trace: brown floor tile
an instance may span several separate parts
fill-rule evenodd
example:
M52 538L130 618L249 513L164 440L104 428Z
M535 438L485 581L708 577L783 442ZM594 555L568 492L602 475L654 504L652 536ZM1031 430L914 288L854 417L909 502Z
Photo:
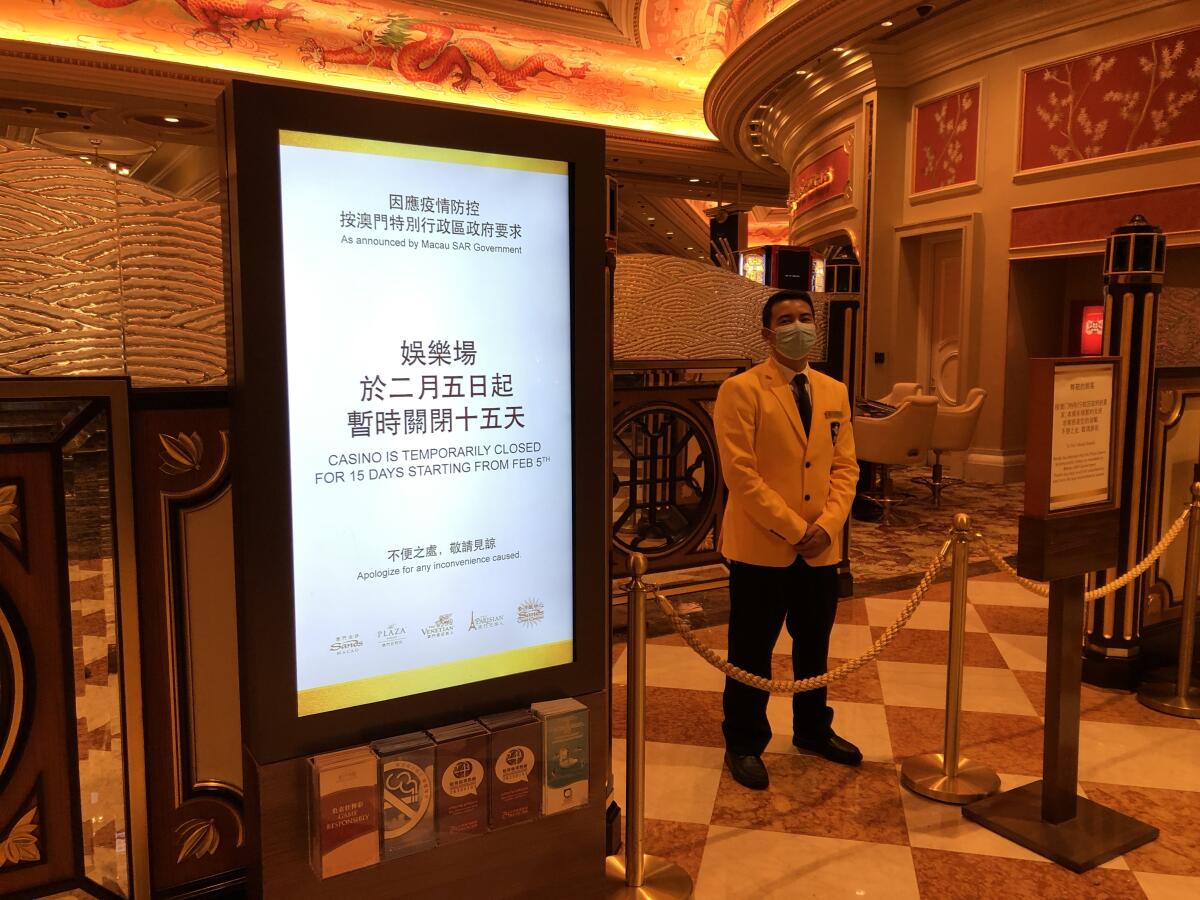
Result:
M949 641L947 632L921 629L905 628L878 658L885 661L947 664L949 655ZM1006 664L1002 655L988 634L970 632L965 634L965 665L995 668L1005 668ZM878 639L886 629L873 626L871 633L874 640Z
M707 825L646 818L644 822L644 844L645 852L664 858L678 865L689 873L694 883L697 880L709 829ZM624 818L622 818L622 830L624 827Z
M1083 788L1089 798L1159 828L1159 839L1126 854L1125 858L1133 871L1200 877L1200 804L1200 793L1092 783L1084 783Z
M869 625L865 598L849 598L839 602L835 618L835 623L853 625Z
M1042 771L1041 755L1043 734L1043 725L1039 719L1030 716L964 711L960 721L960 749L962 754L1002 773L1040 776ZM941 751L944 739L945 718L943 711L923 708L887 706L886 713L894 756L898 762L915 755Z
M1167 715L1156 712L1139 703L1135 694L1128 692L1105 690L1084 684L1081 689L1081 720L1195 730L1200 729L1200 721ZM1045 673L1014 671L1015 675L1039 715L1044 715Z
M979 604L974 607L990 632L998 634L1014 634L1044 636L1047 634L1047 610L1029 607L1019 607L985 604Z
M722 698L719 692L655 687L649 687L646 698L646 741L688 744L699 746L724 747L724 742L721 731L722 713ZM614 684L612 688L612 730L614 738L626 738L626 686Z
M766 791L750 791L735 783L727 769L723 769L711 824L748 829L756 829L882 843L907 845L907 831L895 768L889 765L866 763L856 769L840 766L809 756L766 753L763 758L771 777L771 787Z
M1133 872L1098 868L1080 875L1049 862L1018 860L948 851L913 848L912 853L922 900L1015 900L1019 898L1036 898L1040 900L1130 900L1146 897Z
M724 655L724 649L727 645L727 624L694 628L693 632L703 643L716 649ZM686 646L685 641L677 632L673 631L671 633L649 638L647 643L677 646Z
M873 660L848 676L832 683L828 690L828 699L833 700L866 703L883 703L883 694L877 665ZM831 670L846 661L838 658L829 658L828 665Z
M1045 692L1046 674L1042 672L1017 671L1012 672L1040 717L1045 715Z
M867 703L883 703L882 689L876 664L871 662L851 674L832 682L828 687L828 700ZM786 654L772 654L772 677L778 679L792 679L793 675L791 656ZM831 670L842 664L845 660L837 658L829 658L827 667Z
M950 581L939 581L931 586L925 596L924 601L948 602L950 598ZM911 597L914 587L877 595L886 599L902 599L906 600ZM914 571L914 582L919 580L920 571ZM930 561L925 560L921 568ZM948 567L945 571L949 571Z

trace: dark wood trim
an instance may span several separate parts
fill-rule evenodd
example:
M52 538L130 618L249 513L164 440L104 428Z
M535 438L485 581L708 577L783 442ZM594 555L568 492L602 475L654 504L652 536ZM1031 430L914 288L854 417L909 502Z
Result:
M608 682L603 633L608 581L607 495L605 469L610 422L604 336L609 318L604 296L604 136L601 130L440 107L235 81L227 96L227 112L235 300L235 369L233 399L235 508L244 741L261 765L385 737L405 729L474 716L549 697L580 695L604 689ZM297 715L289 471L278 136L280 128L568 161L572 175L572 323L575 573L575 661L564 666L302 718Z

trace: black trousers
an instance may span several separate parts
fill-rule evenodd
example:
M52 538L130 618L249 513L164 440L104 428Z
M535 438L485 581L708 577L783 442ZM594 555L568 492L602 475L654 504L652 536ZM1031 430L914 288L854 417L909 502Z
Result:
M792 641L793 676L797 679L823 674L827 668L828 645L838 602L836 566L813 567L800 557L790 567L780 568L730 562L730 614L728 638L730 662L754 674L770 678L772 653L785 622ZM723 731L727 750L736 755L761 755L772 735L766 712L769 694L727 678L723 696ZM827 703L827 690L823 689L793 694L793 735L818 738L831 732L833 712Z

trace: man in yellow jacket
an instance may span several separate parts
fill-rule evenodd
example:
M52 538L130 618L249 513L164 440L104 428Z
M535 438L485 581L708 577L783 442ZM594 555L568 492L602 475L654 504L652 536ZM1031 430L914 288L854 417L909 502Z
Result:
M728 499L721 528L720 549L730 568L729 661L755 674L770 677L773 650L785 622L791 637L794 676L798 679L826 672L829 639L838 602L836 566L842 556L842 534L855 494L858 475L847 390L844 384L811 368L807 360L816 336L813 303L806 292L780 291L768 298L762 313L763 338L771 348L767 361L726 381L720 389L713 414ZM768 694L727 678L723 697L726 761L734 779L747 787L765 790L770 779L760 757L772 736L766 713ZM793 695L793 744L841 764L856 765L863 759L857 747L834 734L825 689Z

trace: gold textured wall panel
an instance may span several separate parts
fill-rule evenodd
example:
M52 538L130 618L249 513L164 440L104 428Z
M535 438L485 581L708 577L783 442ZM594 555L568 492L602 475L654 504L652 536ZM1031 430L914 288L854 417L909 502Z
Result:
M148 186L69 158L10 141L0 141L0 375L130 375L135 386L224 384L226 380L224 284L220 211L216 204L175 198Z
M613 338L615 360L681 360L747 358L758 361L766 357L766 347L761 336L761 309L766 298L776 291L710 263L652 254L629 254L618 257L615 276ZM813 295L818 336L811 359L824 361L828 307L824 296Z

